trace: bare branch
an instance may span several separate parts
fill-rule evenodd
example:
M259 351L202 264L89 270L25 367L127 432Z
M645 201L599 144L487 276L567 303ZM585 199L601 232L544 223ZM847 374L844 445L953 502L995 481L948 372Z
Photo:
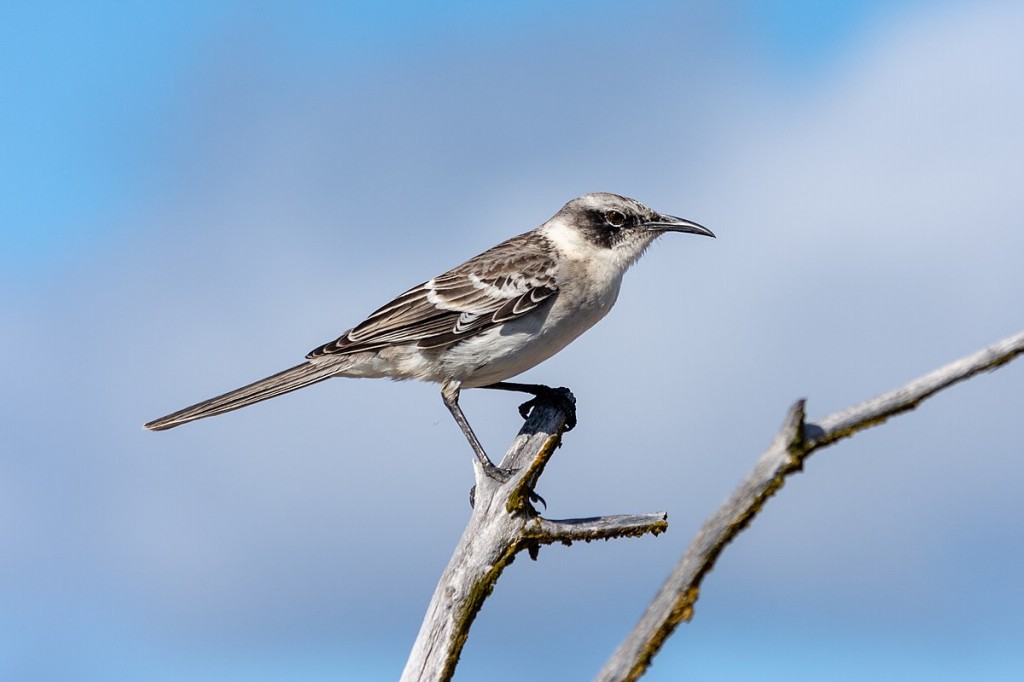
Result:
M647 533L657 534L667 528L666 514L662 513L634 516L614 516L551 522L539 517L530 503L532 491L546 464L559 444L566 418L561 410L551 405L541 405L533 410L501 463L508 476L491 477L474 459L476 484L473 509L470 520L436 589L402 675L402 681L450 680L473 621L505 567L524 549L536 560L539 544L641 535Z
M649 533L656 535L668 529L667 512L658 512L650 514L605 516L579 519L559 520L547 520L539 517L530 521L525 530L526 536L541 543L548 544L559 542L568 545L575 541L590 541L600 539L609 539L619 537L639 536Z
M985 371L992 371L1011 361L1024 352L1024 331L996 343L980 351L948 364L901 387L849 409L835 413L809 425L805 437L810 452L867 428L882 423L890 417L915 408L919 403L945 388Z
M607 662L595 679L601 682L636 680L643 674L654 656L679 623L691 620L703 577L710 571L721 552L752 520L771 496L781 487L786 476L800 470L804 459L820 448L830 445L859 431L884 422L890 417L913 409L924 400L941 390L981 372L998 368L1024 352L1024 331L976 353L951 363L901 387L848 409L827 416L815 423L804 423L804 401L800 400L792 406L778 435L747 478L705 523L633 629Z

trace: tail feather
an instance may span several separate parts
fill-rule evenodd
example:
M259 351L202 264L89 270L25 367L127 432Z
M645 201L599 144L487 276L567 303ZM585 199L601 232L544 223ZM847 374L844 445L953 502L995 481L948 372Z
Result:
M324 380L336 373L338 368L310 362L306 362L240 388L201 402L145 424L143 428L151 430L165 430L192 421L224 413L292 391Z

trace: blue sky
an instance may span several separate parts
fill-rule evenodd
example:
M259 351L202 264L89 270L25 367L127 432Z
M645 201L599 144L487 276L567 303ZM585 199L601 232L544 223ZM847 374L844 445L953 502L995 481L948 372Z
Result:
M203 69L204 53L247 33L259 35L268 67L291 77L330 77L340 71L350 73L384 62L435 49L437 38L450 30L483 41L524 32L551 32L562 22L582 20L601 27L603 19L622 13L613 3L519 3L514 6L497 3L335 2L284 3L260 2L9 3L0 9L3 27L0 67L8 101L0 121L5 132L4 188L5 268L31 268L87 247L111 228L112 218L137 196L160 192L161 168L148 160L169 154L162 139L183 113L188 80ZM783 74L798 79L814 73L856 39L867 22L893 10L883 2L737 2L723 12L733 23L730 37L748 42L751 50ZM641 7L641 15L655 10Z
M813 417L869 397L1019 329L1023 290L1020 174L1024 13L1014 3L392 3L6 3L0 10L2 303L9 332L0 341L7 386L0 409L0 677L33 680L360 680L396 678L436 580L466 520L471 456L431 385L334 381L243 411L158 435L140 431L146 420L286 367L397 292L542 221L582 191L616 191L712 227L718 240L662 239L627 278L617 310L571 348L523 377L575 389L581 421L549 468L541 489L555 517L668 510L672 530L661 538L544 550L540 562L516 561L473 627L457 679L521 679L522 670L493 667L512 631L531 638L539 679L587 679L615 647L701 521L752 465L794 399L806 396ZM878 429L817 455L723 558L706 584L695 615L656 659L648 679L1019 679L1024 670L1021 565L1021 368L1011 364ZM513 398L467 392L463 406L489 449L499 450L517 428Z

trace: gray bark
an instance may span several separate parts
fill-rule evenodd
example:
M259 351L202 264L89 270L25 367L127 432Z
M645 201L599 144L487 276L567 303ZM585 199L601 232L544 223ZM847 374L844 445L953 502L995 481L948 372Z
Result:
M705 523L635 626L595 678L600 682L615 682L638 679L646 670L654 656L679 623L691 620L702 580L727 544L746 528L767 501L782 485L786 477L801 470L803 461L815 451L914 408L924 400L950 386L982 372L996 369L1024 352L1024 331L976 353L951 363L901 387L853 407L812 422L805 422L805 400L798 400L791 408L778 435L746 479Z
M663 512L639 515L611 516L564 520L548 520L539 516L530 502L530 495L548 460L558 446L565 423L565 415L554 406L542 405L534 409L499 466L511 475L491 478L477 460L473 460L476 482L471 518L436 588L401 678L404 682L449 680L453 674L472 622L503 570L524 548L536 559L540 544L561 543L660 533L667 528L667 515Z

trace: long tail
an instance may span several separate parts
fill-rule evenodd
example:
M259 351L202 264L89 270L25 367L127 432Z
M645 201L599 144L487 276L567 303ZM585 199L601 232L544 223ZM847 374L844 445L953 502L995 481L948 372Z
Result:
M224 413L292 391L321 381L331 377L338 371L337 365L332 366L328 365L306 362L248 385L188 407L145 424L144 428L151 430L165 430L192 421Z

